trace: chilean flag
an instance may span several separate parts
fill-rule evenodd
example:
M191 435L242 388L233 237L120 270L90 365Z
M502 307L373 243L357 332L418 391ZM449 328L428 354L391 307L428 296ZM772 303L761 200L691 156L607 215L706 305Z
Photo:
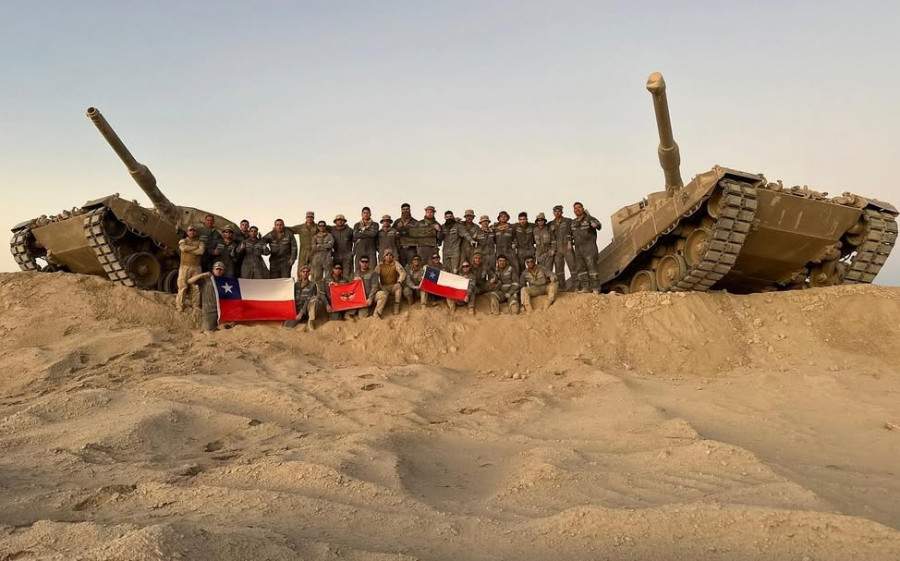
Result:
M219 322L230 322L269 320L293 320L297 316L294 298L294 282L291 278L277 279L241 279L222 276L214 277L219 315Z
M431 294L459 301L464 301L467 296L469 284L469 279L428 265L419 288L423 291Z

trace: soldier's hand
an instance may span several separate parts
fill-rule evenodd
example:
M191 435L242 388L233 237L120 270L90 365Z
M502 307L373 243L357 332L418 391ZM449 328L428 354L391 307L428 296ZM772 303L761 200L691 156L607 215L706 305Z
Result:
M333 311L331 306L330 305L326 305L326 310L328 313L332 313Z
M600 229L601 226L599 222L597 221L593 221L589 224L595 229Z
M441 227L439 224L435 224L434 227L435 231L439 233L442 231Z
M568 242L567 245L568 250L571 251L573 250L573 246L572 242Z

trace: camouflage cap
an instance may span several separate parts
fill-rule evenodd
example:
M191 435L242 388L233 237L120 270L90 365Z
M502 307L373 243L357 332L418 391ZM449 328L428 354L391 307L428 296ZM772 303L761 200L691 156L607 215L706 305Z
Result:
M555 205L553 208L554 211L561 211L565 208L561 205Z
M214 263L213 268L214 269L218 269L225 270L226 267L222 261L218 261Z
M436 210L434 206L430 205L428 206L426 206L424 210L426 211L430 211L435 212Z
M309 218L315 218L315 213L312 211L307 211L306 213L306 217Z
M386 214L381 217L381 222L386 222L384 221L392 222L392 220L391 216Z
M546 218L544 213L542 212L537 214L535 220L537 221L541 220L546 221Z
M303 271L307 271L308 273L311 269L309 265L302 265L299 270L302 272Z
M337 214L335 217L334 222L336 222L339 220L347 221L344 215L342 214Z
M229 226L226 226L226 227L222 229L222 233L233 233L233 229Z
M482 215L479 220L479 222L490 222L491 220L488 215Z
M474 210L470 209L466 209L464 213L465 218L466 217L470 216L474 217L475 215Z
M392 256L393 258L393 251L390 249L385 249L382 254L382 258L388 255Z
M509 213L507 211L503 210L498 213L498 221L500 217L504 215L508 218L510 217Z

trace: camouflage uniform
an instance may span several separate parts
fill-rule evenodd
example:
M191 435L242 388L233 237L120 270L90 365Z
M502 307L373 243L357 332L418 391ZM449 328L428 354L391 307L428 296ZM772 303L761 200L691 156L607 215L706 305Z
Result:
M577 278L581 290L591 289L599 294L600 287L598 259L599 261L599 251L597 245L597 231L602 227L599 221L594 218L585 210L581 217L572 219L571 226L575 257Z
M330 285L334 284L346 284L350 282L347 278L342 275L339 279L335 279L333 273L327 277L325 292L325 298L327 306L331 307L332 306ZM329 316L330 320L342 320L346 312L340 311L336 312L332 309Z
M272 230L261 239L269 245L270 253L270 278L290 278L292 275L292 270L293 262L297 260L298 252L297 242L291 230L285 229L280 236L275 230Z
M526 257L535 257L535 248L534 223L527 223L523 226L517 222L513 227L515 239L515 246L517 262L517 272L524 271Z
M371 220L366 224L362 221L356 223L353 228L354 253L356 270L359 270L359 260L363 255L368 256L371 264L377 263L376 250L379 234L379 224Z
M522 305L526 312L532 312L531 299L532 297L546 294L548 296L546 307L549 307L555 301L558 291L558 287L557 276L546 267L541 265L536 264L533 269L525 268L521 274L519 283L521 287L520 293Z
M571 282L574 283L574 276L576 272L576 263L575 256L572 246L572 233L571 228L572 218L562 217L553 220L548 223L548 227L553 236L553 269L559 280L560 287L564 290L570 288L566 280L565 268L567 264L569 271L573 278Z
M425 267L421 265L417 268L410 264L406 269L406 278L403 289L403 294L409 306L412 306L415 294L418 293L420 301L424 307L427 303L427 293L419 290L419 286L425 274Z
M236 253L238 245L234 239L230 242L226 242L223 235L222 239L213 250L214 262L221 262L225 267L225 276L235 277L238 270L236 262Z
M203 272L210 272L213 264L216 260L216 256L213 253L217 246L222 242L223 238L217 229L204 226L197 227L198 237L199 241L204 244L205 251L201 261L201 268Z
M204 331L216 331L218 324L218 311L216 289L212 274L201 277L193 286L200 292L202 303L202 320L201 324Z
M194 309L200 309L200 289L195 285L188 285L187 280L201 272L201 260L204 255L205 249L204 244L198 239L183 238L179 241L180 259L180 263L177 281L178 291L175 302L176 309L180 311L184 310L184 298L190 288L191 292L191 303Z
M310 278L305 281L301 280L295 282L294 297L297 314L295 320L286 322L284 326L293 327L305 319L308 319L308 325L313 329L317 316L325 309L322 301L318 294L318 287Z
M495 289L490 294L491 311L495 314L500 314L500 303L506 301L510 303L508 305L510 314L519 314L518 299L519 288L517 276L511 265L508 262L506 267L500 270L499 265L494 272L496 279Z
M400 303L403 292L403 288L407 275L406 270L395 260L390 263L382 262L375 268L379 275L380 285L386 296L393 295L394 301L393 311L395 315L399 313ZM380 316L387 302L387 297L382 302L380 308L376 307L375 314Z
M461 243L463 256L462 260L471 262L475 251L476 251L476 233L481 230L478 225L473 222L471 223L463 221L462 226L465 233L464 238Z
M554 261L553 244L553 235L550 229L546 224L542 227L536 224L534 229L535 251L536 263L549 269L552 269Z
M333 263L341 263L343 267L343 271L345 275L352 276L354 270L353 263L353 229L345 225L344 228L331 227L329 231L334 238Z
M367 307L347 311L347 315L354 315L358 314L360 318L366 318L374 310L375 314L380 318L387 299L387 294L381 290L379 270L370 268L368 271L358 271L354 280L358 279L362 281L366 295Z
M470 314L474 315L476 295L477 293L476 283L477 279L470 269L468 273L460 274L461 277L468 279L468 284L466 297L465 301L446 298L447 305L450 312L455 312L456 307L466 305Z
M515 275L518 276L517 267L518 260L515 250L515 233L512 225L508 223L504 226L499 222L493 226L495 246L495 258L501 255L505 255L511 267L516 270Z
M291 231L298 236L298 256L297 263L299 268L305 265L311 265L312 259L312 237L317 233L316 224L308 225L304 223L292 227Z
M438 251L438 247L440 247L443 235L440 229L440 225L435 218L430 219L426 217L421 220L416 228L412 230L411 234L416 243L417 252L423 263L430 263L430 259L432 254Z
M471 273L475 280L475 294L477 295L490 293L496 288L496 277L492 268L484 260L478 265L471 263Z
M475 243L473 255L476 250L482 254L483 264L491 271L495 269L496 265L496 260L497 254L495 244L495 235L493 230L488 226L486 230L480 227L473 236Z
M311 279L318 285L320 289L324 287L323 283L326 277L332 269L333 261L332 255L334 244L334 239L332 235L327 232L317 232L312 239L312 254Z
M407 219L401 217L394 221L393 227L398 233L398 237L400 249L399 258L401 265L408 266L411 262L412 256L417 254L416 242L410 234L410 229L419 225L419 221L411 217Z
M269 278L269 272L262 257L264 255L268 255L270 250L266 242L259 238L254 239L248 238L241 243L238 247L238 253L243 256L242 267L240 277L248 279L265 279Z
M398 242L399 234L396 229L391 226L390 216L385 215L382 220L382 227L378 232L378 258L381 262L384 258L385 251L390 250L398 261L400 257ZM386 221L388 225L388 229L383 228Z
M462 259L462 244L466 239L467 234L466 230L458 219L454 219L451 223L444 223L442 226L442 257L443 263L447 270L452 273L457 274L459 270Z

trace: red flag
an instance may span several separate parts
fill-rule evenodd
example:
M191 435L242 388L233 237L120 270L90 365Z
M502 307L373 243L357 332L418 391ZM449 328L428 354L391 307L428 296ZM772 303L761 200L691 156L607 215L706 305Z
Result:
M349 283L342 284L334 283L329 286L332 310L336 312L366 307L366 296L362 279L358 279Z

